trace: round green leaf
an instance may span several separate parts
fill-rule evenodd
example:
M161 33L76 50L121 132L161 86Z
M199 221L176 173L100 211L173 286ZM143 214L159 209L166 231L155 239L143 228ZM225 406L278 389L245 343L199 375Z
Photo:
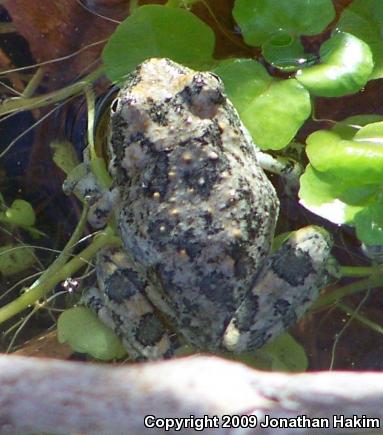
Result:
M369 145L370 146L376 144L375 148L379 149L382 148L383 142L383 121L378 122L370 123L357 131L353 139L357 142L361 144Z
M371 75L370 79L377 79L383 77L383 9L381 0L354 0L348 7L344 9L337 26L339 30L350 33L359 38L369 45L372 52L375 66Z
M314 35L320 33L335 17L335 11L331 0L278 0L277 7L275 0L236 0L233 10L233 15L240 27L244 38L247 44L255 46L263 44L276 32L283 30L289 33L294 38L300 35Z
M373 68L373 62L371 50L367 44L360 39L350 34L341 32L335 34L321 46L320 54L321 58L320 64L305 68L298 71L296 77L312 94L319 96L332 97L336 97L354 93L362 89L369 79Z
M383 245L383 202L377 202L365 208L358 213L356 215L354 219L356 230L357 237L367 245Z
M16 245L11 244L0 247L0 273L4 276L10 276L24 271L33 266L36 260L36 257L34 253L34 249L28 246L20 245Z
M294 71L302 66L300 64L308 62L307 56L299 39L291 37L289 33L282 30L272 35L262 46L262 53L266 61L275 67L285 71Z
M308 364L308 360L304 349L289 333L285 333L277 337L255 352L254 355L257 359L266 360L270 360L270 369L274 371L301 372L307 370Z
M252 136L255 143L262 149L280 149L286 146L293 138L298 130L311 112L310 96L306 89L294 79L284 80L272 79L261 64L251 59L233 59L223 62L214 70L222 79L225 85L226 93L237 109L242 120Z
M251 59L229 59L220 62L218 66L213 71L221 77L224 83L226 92L229 98L235 106L239 113L246 109L249 104L258 96L267 89L267 88L274 79L270 76L262 64Z
M9 223L22 226L33 226L36 220L34 211L30 203L26 201L21 199L16 199L12 204L5 212L5 216Z
M306 89L302 86L294 79L279 81L275 80L268 86L266 90L259 95L249 104L247 108L240 113L241 118L258 146L263 149L269 149L278 150L283 148L292 140L303 123L309 116L311 112L311 103L309 94Z
M74 351L88 354L95 358L102 360L109 360L123 357L126 353L119 339L112 330L102 323L94 312L85 307L78 306L65 311L60 316L57 323L58 337L59 342L68 342Z
M299 195L301 204L310 211L336 224L352 223L355 215L374 199L377 189L376 185L350 187L344 184L339 179L317 171L309 164L300 179L300 188Z
M119 25L104 48L102 55L106 73L112 81L119 81L139 64L146 59L154 57L167 57L184 65L197 69L204 69L209 67L213 61L212 57L215 41L214 34L211 28L190 12L180 8L174 8L157 5L146 5L135 9L131 15Z
M375 136L374 141L370 140L365 140L364 135L369 136L368 131L371 131L373 124L370 124L363 128L355 135L354 140L342 140L339 135L331 131L318 131L311 134L307 139L307 144L306 151L310 161L315 169L328 175L346 181L350 185L381 184L383 179L383 148L379 143L382 139ZM381 129L382 123L376 123L379 124ZM368 128L367 133L363 132Z
M331 130L335 133L339 135L343 139L350 140L354 138L355 134L364 126L370 123L378 122L383 120L383 116L375 114L363 114L349 117L341 121L338 121Z

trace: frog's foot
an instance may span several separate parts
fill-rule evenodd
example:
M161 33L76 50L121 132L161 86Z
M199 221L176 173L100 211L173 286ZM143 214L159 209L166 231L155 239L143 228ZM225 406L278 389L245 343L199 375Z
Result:
M116 189L110 191L102 187L91 170L88 163L84 162L76 167L69 173L67 178L63 184L63 191L68 195L73 193L83 202L89 202L88 222L95 228L101 228L105 226L111 214L113 209L119 200L118 192Z
M103 322L114 330L122 340L123 345L132 359L152 359L171 357L179 346L177 337L169 331L162 321L157 315L154 308L147 299L144 292L148 284L141 277L126 254L119 248L105 248L98 254L97 263L97 271L99 288L90 288L83 297L85 304L95 311Z
M226 349L233 352L240 352L262 347L267 341L281 333L298 321L317 297L320 289L328 283L330 274L328 266L332 244L332 240L330 236L324 229L310 225L293 233L269 259L257 277L253 286L240 306L228 326L225 332L222 345Z

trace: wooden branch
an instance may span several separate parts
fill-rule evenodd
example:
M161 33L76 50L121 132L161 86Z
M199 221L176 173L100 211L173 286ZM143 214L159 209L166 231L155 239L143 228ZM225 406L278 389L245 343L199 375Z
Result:
M366 424L383 418L383 373L325 372L302 374L283 374L257 371L241 364L214 357L198 356L151 363L144 363L121 367L0 355L0 434L53 433L67 433L105 435L164 433L164 428L151 429L144 426L145 415L153 415L146 423L172 425L183 424L216 423L216 427L205 430L206 433L223 434L279 434L308 433L310 429L283 428L261 428L261 421L271 421L266 415L275 418L290 418L289 424L310 424L328 422L330 427L323 429L328 433L376 432L378 428L367 428ZM257 417L256 427L246 429L222 428L223 422L234 424L241 421L233 417L224 419L222 415L247 415L241 422L251 426ZM336 421L342 421L341 416L357 416L359 420L342 420L360 427L333 427L334 415L338 416ZM179 433L191 433L195 430L182 427ZM205 415L210 416L210 420L195 420ZM271 420L280 424L288 420ZM172 418L169 420L155 420L155 418ZM177 433L174 426L169 433Z

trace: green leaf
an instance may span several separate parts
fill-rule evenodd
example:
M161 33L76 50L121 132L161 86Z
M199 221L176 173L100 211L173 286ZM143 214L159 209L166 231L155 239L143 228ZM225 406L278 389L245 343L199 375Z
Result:
M53 160L56 165L66 174L67 174L79 164L79 161L77 156L76 151L73 145L70 141L60 140L59 142L58 140L50 143L50 146L53 151Z
M310 96L306 89L294 79L284 80L277 80L269 76L262 65L252 59L233 59L222 62L214 71L223 79L228 96L235 106L244 124L250 132L255 143L263 149L280 149L286 146L293 138L298 130L311 112Z
M311 93L318 96L333 97L337 97L355 93L362 89L369 79L374 65L371 51L368 45L360 39L348 33L339 32L335 34L321 46L320 52L321 62L320 64L305 68L298 71L296 77Z
M26 201L21 199L16 199L12 204L5 212L5 220L9 223L14 224L20 226L26 226L26 227L34 225L36 219L34 211L30 203ZM4 221L4 217L2 220Z
M257 145L263 149L268 149L279 150L286 146L294 137L298 130L309 116L311 112L311 103L309 94L306 89L302 86L294 79L279 81L273 81L267 89L253 100L246 109L240 113L241 118L248 129Z
M383 148L381 145L383 142L383 122L370 124L358 131L353 140L342 140L340 136L332 131L318 131L311 134L306 140L307 144L306 151L310 161L315 169L328 175L347 182L350 186L355 185L378 184L382 183L383 177Z
M122 80L125 75L130 72L139 64L146 59L154 57L166 57L182 64L199 70L209 68L213 62L212 54L214 49L215 39L212 29L190 12L180 8L174 8L157 5L146 5L135 9L131 15L119 25L104 48L102 55L106 73L112 82Z
M354 0L348 7L343 10L337 28L342 31L348 32L361 39L368 44L372 52L375 65L372 73L370 79L377 79L383 77L383 9L381 0Z
M285 71L294 71L301 67L301 64L309 62L308 55L304 54L304 49L299 39L293 38L291 36L288 32L281 30L270 37L262 46L262 53L266 61L275 67Z
M382 151L383 135L383 124L381 115L358 115L346 119L336 124L331 131L317 131L308 137L306 150L311 163L306 169L300 180L300 189L299 196L303 205L311 211L337 224L347 223L356 225L360 228L364 224L363 231L359 230L358 235L362 240L366 240L366 235L370 230L372 219L368 210L375 203L381 189L383 170Z
M11 244L0 247L0 273L4 276L10 276L26 270L34 265L36 258L34 253L34 249L28 246L20 245L16 245Z
M383 245L383 202L379 201L366 207L358 213L356 215L354 221L356 229L356 233L358 238L368 245Z
M300 203L306 208L312 212L334 223L339 224L352 223L355 216L360 211L368 204L374 200L377 188L377 185L359 186L351 187L346 184L343 184L341 180L317 171L309 164L300 179L300 188L299 193Z
M251 59L246 59L234 58L221 61L218 66L212 71L221 77L224 83L226 92L229 98L235 106L239 113L246 109L258 95L265 91L274 79L268 73L262 64Z
M349 117L341 121L338 121L331 130L335 133L339 135L343 139L352 140L355 135L360 129L361 127L365 126L370 123L378 122L383 120L383 116L375 114L363 114Z
M57 323L58 337L59 343L67 342L75 352L86 353L97 359L104 360L118 359L124 356L126 352L123 348L119 338L115 335L113 331L101 322L95 313L88 308L79 306L70 309L63 312L60 316Z
M277 7L275 0L236 0L233 10L233 15L240 27L244 38L247 44L255 46L261 45L269 40L270 37L281 30L289 33L293 39L301 35L314 35L320 33L335 17L335 11L331 0L278 0Z
M254 356L258 359L263 360L269 360L270 362L269 367L274 371L280 371L297 372L306 371L308 367L308 360L304 349L289 333L284 333L265 345L261 349L254 352Z
M378 122L370 123L366 125L362 128L357 131L353 139L361 144L371 145L372 144L376 145L375 147L379 149L382 148L383 142L383 120Z

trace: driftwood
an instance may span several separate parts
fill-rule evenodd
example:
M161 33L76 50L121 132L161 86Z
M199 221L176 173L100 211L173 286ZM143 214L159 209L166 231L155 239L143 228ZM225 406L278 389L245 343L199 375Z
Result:
M104 435L165 433L165 428L147 428L144 424L145 415L153 415L146 422L173 425L168 433L176 433L175 425L192 421L196 426L204 421L195 419L206 415L204 422L217 426L203 432L218 434L259 433L266 434L315 433L324 430L330 433L341 433L372 432L378 428L366 428L366 424L378 423L383 417L383 373L325 372L301 374L268 373L254 370L244 365L214 357L201 356L182 358L164 362L144 363L121 367L30 358L4 355L0 357L0 434L56 433ZM266 415L275 418L285 418L280 423L299 424L298 415L305 415L305 425L328 421L329 427L324 429L262 428L260 425ZM357 416L358 420L342 420L355 428L333 427L334 414L340 423L342 416ZM256 427L240 428L223 428L223 423L234 425L240 424L253 426L256 416L258 421ZM225 415L245 415L242 421L237 418L221 417ZM190 433L194 431L183 426L178 433ZM169 420L155 420L155 418L172 418Z

